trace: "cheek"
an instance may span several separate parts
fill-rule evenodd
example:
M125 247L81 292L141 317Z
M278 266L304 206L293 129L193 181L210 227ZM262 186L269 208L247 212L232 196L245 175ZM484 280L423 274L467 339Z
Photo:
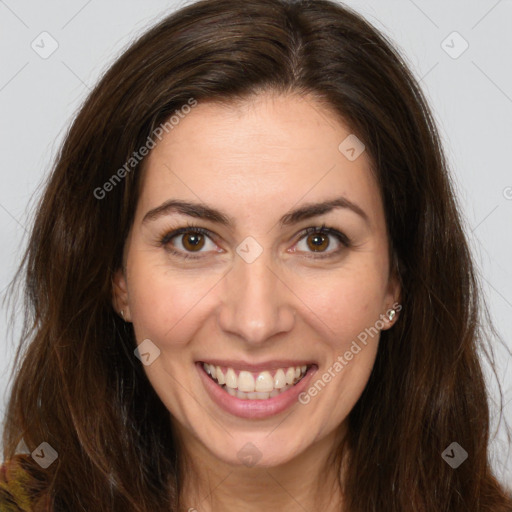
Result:
M301 280L296 289L298 296L302 298L305 305L310 309L312 314L321 320L320 327L328 336L332 344L342 346L349 342L365 329L375 325L382 312L383 290L382 278L377 266L366 266L361 268L345 268L336 273L332 272L326 273L323 277L318 274L310 280Z
M317 374L304 399L304 403L310 400L310 412L320 417L320 411L330 411L329 420L324 423L322 428L328 431L345 419L359 398L367 383L373 367L378 347L380 330L383 326L381 318L384 287L379 265L368 265L357 269L353 267L348 271L346 267L336 278L332 274L324 279L316 280L317 285L309 296L307 304L322 321L322 341L327 349L327 355L323 362L323 366Z
M129 276L130 292L130 311L137 340L149 338L163 345L180 345L189 339L189 332L193 327L197 328L199 318L201 314L203 301L218 280L220 276L202 275L179 269L170 270L164 264L139 261L135 257L131 263L131 271Z
M311 416L316 418L320 425L320 435L330 432L346 419L361 395L366 386L375 362L380 336L379 323L381 311L381 296L369 282L351 277L332 282L320 292L312 296L308 305L322 321L318 341L325 351L321 367L309 387L301 397L301 403L307 407Z

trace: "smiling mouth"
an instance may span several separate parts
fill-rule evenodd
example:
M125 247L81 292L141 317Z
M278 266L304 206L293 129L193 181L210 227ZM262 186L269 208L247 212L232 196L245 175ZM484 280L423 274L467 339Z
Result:
M313 365L306 365L286 367L258 372L254 372L242 370L238 371L230 367L223 367L203 362L202 366L207 375L220 387L232 396L244 400L266 400L277 396L294 386L303 379L308 371Z

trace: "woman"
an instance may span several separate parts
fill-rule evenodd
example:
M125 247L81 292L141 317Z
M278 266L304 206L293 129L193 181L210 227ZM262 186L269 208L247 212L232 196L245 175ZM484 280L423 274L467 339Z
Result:
M284 510L361 511L512 511L512 498L496 479L488 462L489 416L486 391L477 352L480 337L477 283L435 125L422 93L400 57L383 36L349 9L328 1L220 0L197 2L168 17L129 48L104 76L74 121L42 197L21 272L27 284L26 338L31 340L14 383L4 434L4 508L13 510L176 511ZM14 453L23 441L31 455Z

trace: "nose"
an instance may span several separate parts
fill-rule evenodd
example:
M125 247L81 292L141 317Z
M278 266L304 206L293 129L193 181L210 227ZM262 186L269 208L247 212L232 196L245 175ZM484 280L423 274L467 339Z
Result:
M283 281L278 276L278 272L272 267L272 263L267 255L267 250L263 252L253 263L248 263L241 258L237 256L232 268L223 281L222 298L220 307L218 311L218 321L222 331L237 335L250 345L259 345L281 333L292 331L295 322L296 312L293 302L294 295Z

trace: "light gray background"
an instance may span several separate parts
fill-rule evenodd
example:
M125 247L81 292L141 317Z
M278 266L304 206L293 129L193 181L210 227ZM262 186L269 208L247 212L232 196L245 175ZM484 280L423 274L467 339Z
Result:
M433 108L453 173L468 232L495 324L508 345L512 348L512 273L510 266L512 251L512 176L510 158L512 142L512 31L512 0L506 0L351 0L346 3L387 34L397 45L418 78ZM47 175L66 130L79 106L100 76L130 42L163 17L185 3L168 0L137 1L133 0L45 0L0 0L0 152L1 156L0 175L0 291L2 295L18 264L27 235L29 207L38 196L42 179ZM3 418L19 324L8 334L5 307L0 312L0 414ZM492 445L496 470L502 480L512 487L512 455L506 448L504 428L494 423L498 434ZM499 377L503 387L506 420L512 424L512 365L506 350L496 345ZM50 49L51 40L39 34L46 31L58 44L58 49L45 60L31 48L31 43ZM458 32L470 47L456 59L451 56L460 52L464 43L453 31ZM496 401L496 382L491 380L490 385Z

